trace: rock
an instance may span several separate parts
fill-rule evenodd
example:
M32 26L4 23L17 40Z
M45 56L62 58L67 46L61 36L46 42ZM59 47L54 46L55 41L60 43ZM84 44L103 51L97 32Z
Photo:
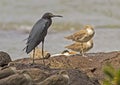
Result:
M43 70L36 68L30 68L28 69L24 69L20 71L25 71L25 73L28 73L33 81L36 83L38 83L42 81L51 75L48 74L50 73L45 70Z
M15 62L10 62L9 65L9 67L16 67L17 70L20 70L34 68L38 68L42 70L46 69L47 70L51 69L48 67L50 66L43 66L45 65L38 63L40 64L33 64L33 65L28 62L30 60L28 59L29 60L25 59L20 59L23 61L19 62L20 61L17 62L13 61ZM26 61L28 63L25 63ZM23 62L24 60L25 62Z
M16 73L17 72L15 67L9 67L11 68L7 68L0 71L0 79L7 77Z
M72 69L68 70L68 72L70 77L70 81L69 85L100 85L100 84L97 79L93 79L89 77L84 73L77 69Z
M69 85L80 85L78 84L85 85L100 85L98 81L96 80L94 80L86 75L86 74L82 72L78 69L59 69L61 68L57 69L59 68L56 69L50 68L46 66L45 67L41 64L29 65L31 64L20 63L20 61L16 62L18 63L14 62L14 64L9 65L13 67L15 66L18 70L22 70L22 71L24 70L28 72L33 80L35 84L36 85L40 85L44 83L45 85L52 85L56 85L55 81L57 80L53 80L54 82L55 83L51 84L51 82L47 82L48 81L48 80L50 81L52 77L53 78L55 74L56 77L56 74L60 72L62 70L68 71L67 72L70 78L69 83ZM27 61L27 59L25 59L26 61ZM58 75L57 78L59 78ZM63 85L65 84L60 84ZM28 58L28 62L29 60ZM48 83L46 84L46 82Z
M36 85L68 85L69 81L69 77L67 71L64 70L63 72L63 70L61 71L57 74L51 76L47 78L41 82Z
M10 58L9 54L5 53L7 52L0 51L0 67L2 67L6 65L8 65L9 62L11 62L11 58Z
M84 54L88 57L83 57L79 55L67 56L57 56L49 59L48 62L50 61L50 68L66 68L70 69L68 68L78 69L83 72L87 74L89 77L94 78L100 81L104 79L104 76L103 69L106 64L107 63L111 63L113 67L114 66L116 69L120 68L120 51L115 51L113 52L106 52L92 53Z
M114 51L116 52L111 52L103 53L105 52L94 53L90 53L84 54L88 57L83 57L77 54L78 55L72 55L68 56L63 55L59 55L55 57L50 57L50 58L45 60L46 64L46 66L44 66L42 60L35 60L35 63L37 63L33 65L29 64L33 61L29 58L19 59L14 61L9 64L9 67L16 67L17 70L23 71L27 71L27 73L29 73L31 78L35 85L38 85L47 80L58 73L59 73L59 71L63 70L67 71L70 79L69 84L70 85L99 85L101 84L97 81L102 81L104 79L103 68L106 64L107 63L111 63L116 69L120 68L120 51Z
M0 85L33 85L33 81L32 83L30 76L27 74L17 74L19 73L12 75L8 77L1 79L0 80Z

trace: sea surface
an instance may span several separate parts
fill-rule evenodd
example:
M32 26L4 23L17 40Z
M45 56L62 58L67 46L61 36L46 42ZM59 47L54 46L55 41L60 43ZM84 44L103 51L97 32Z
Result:
M3 51L8 52L12 58L12 59L16 59L26 57L24 58L29 57L22 49L25 47L25 43L27 43L23 40L28 37L30 31L35 22L40 19L42 15L46 12L51 12L54 14L58 14L63 16L63 18L55 18L53 19L53 23L49 30L48 34L45 41L45 50L49 51L52 54L59 53L65 50L65 46L70 44L73 42L68 40L64 39L64 37L73 33L79 30L85 25L89 24L93 26L94 26L95 30L94 43L94 47L88 52L105 52L116 51L120 50L120 10L119 12L120 6L120 0L0 0L0 50ZM38 46L41 47L41 44Z

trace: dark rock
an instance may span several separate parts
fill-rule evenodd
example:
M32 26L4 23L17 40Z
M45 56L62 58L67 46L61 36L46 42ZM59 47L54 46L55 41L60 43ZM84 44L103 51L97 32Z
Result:
M0 51L0 67L5 67L3 66L8 65L9 62L11 62L11 58L10 58L9 54L5 53L7 52Z

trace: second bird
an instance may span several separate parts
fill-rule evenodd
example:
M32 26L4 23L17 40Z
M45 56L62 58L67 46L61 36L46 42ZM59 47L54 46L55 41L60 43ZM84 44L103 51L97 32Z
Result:
M74 51L81 52L79 53L83 56L85 56L84 53L90 50L93 46L93 40L92 39L87 42L82 43L76 42L70 45L65 47L66 48L70 49Z
M50 18L57 17L63 17L59 15L54 15L51 13L45 13L40 20L37 21L33 27L30 33L26 44L28 45L24 48L26 48L26 52L27 54L31 52L33 50L34 50L33 53L33 63L34 65L34 61L35 47L37 47L42 41L42 50L43 62L45 66L44 55L44 44L45 36L47 35L47 31L50 26L52 23L52 19Z

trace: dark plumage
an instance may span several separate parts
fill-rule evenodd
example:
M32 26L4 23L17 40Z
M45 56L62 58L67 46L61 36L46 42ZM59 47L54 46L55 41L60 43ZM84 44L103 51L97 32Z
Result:
M44 59L44 53L43 55L44 48L43 50L44 46L44 41L46 34L47 36L47 31L50 26L52 23L52 19L50 18L55 17L63 17L59 15L54 15L51 13L45 13L40 20L37 21L33 27L30 33L27 41L26 52L27 54L31 52L33 49L35 53L35 47L38 46L42 41L42 55ZM34 62L34 58L33 59L33 64ZM33 55L34 56L34 52Z

